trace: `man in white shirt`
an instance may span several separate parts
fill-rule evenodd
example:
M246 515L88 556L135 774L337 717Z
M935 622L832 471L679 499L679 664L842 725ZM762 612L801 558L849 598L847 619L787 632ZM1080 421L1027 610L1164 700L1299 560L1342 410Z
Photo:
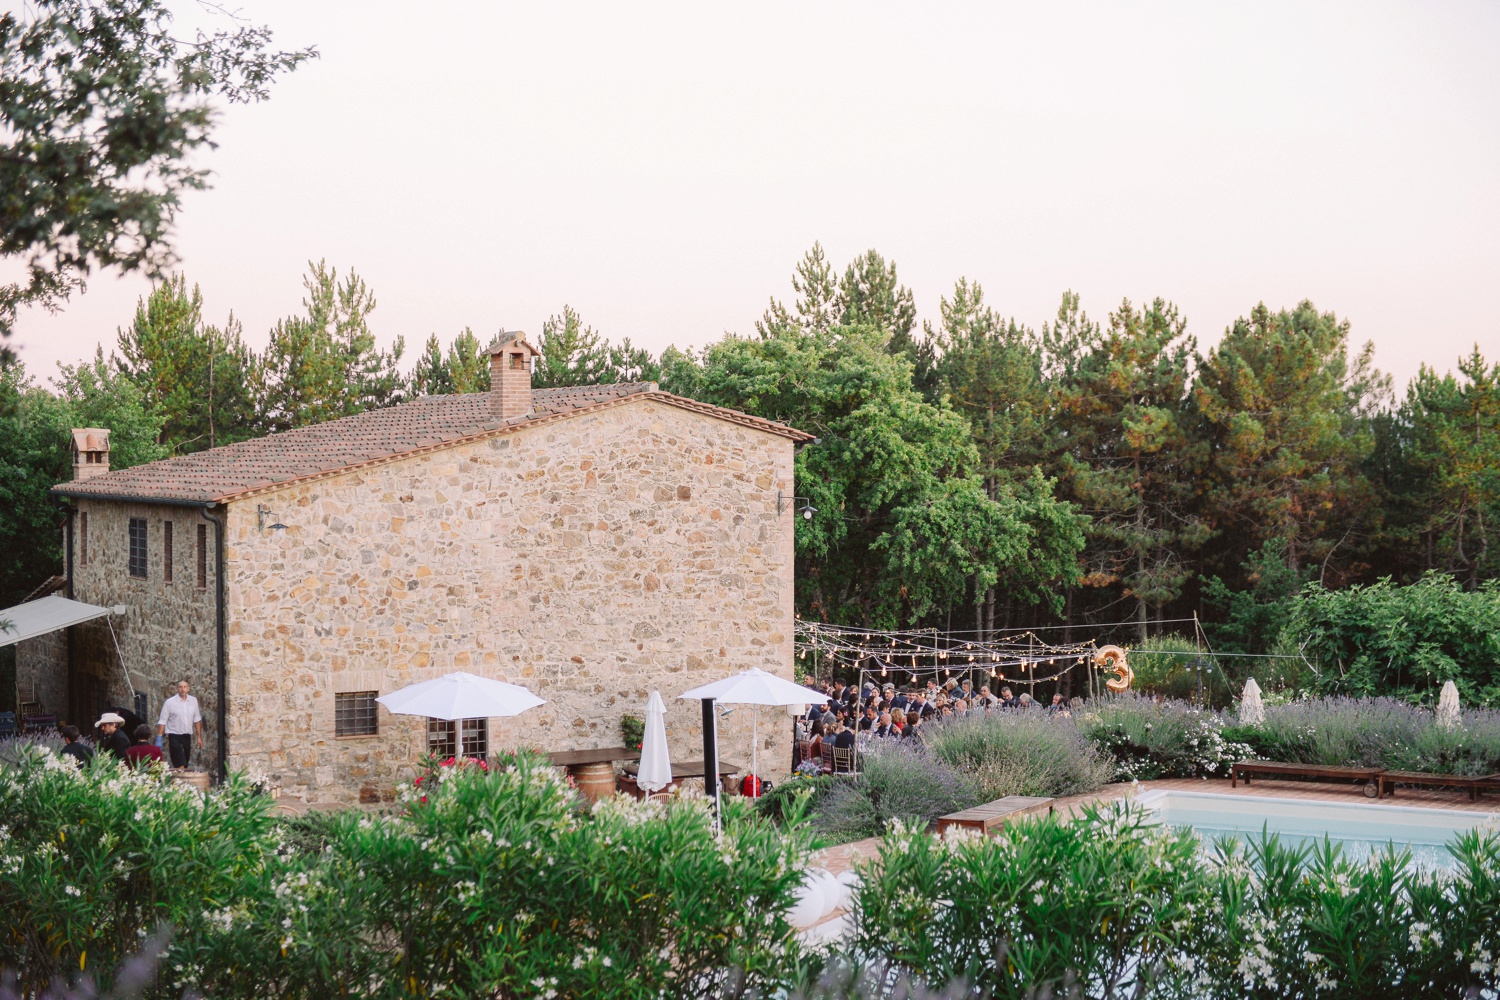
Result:
M199 749L203 749L202 720L198 700L189 693L189 684L185 679L177 683L177 695L164 700L158 723L158 735L166 734L171 763L174 768L182 768L188 766L194 735Z

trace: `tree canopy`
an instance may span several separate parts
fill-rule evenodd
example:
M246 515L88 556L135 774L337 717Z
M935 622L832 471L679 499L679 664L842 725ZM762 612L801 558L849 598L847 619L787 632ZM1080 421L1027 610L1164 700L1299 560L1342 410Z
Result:
M100 267L162 275L175 259L169 237L182 192L207 186L208 171L193 164L193 153L212 144L215 98L233 102L264 101L273 78L316 56L316 50L276 51L268 28L236 22L233 27L184 42L172 34L170 13L160 0L37 0L0 18L0 258L18 261L25 276L0 287L0 362L11 358L6 342L21 306L35 305L56 309Z

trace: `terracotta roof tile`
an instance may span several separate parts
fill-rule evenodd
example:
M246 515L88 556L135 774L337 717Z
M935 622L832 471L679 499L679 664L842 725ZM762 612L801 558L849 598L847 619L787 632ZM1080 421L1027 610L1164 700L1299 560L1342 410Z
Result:
M87 480L57 484L51 493L62 496L196 503L212 503L286 483L322 476L492 434L503 433L541 421L560 418L642 396L803 442L813 437L783 424L661 392L653 382L608 385L534 390L532 413L503 421L494 416L487 393L421 397L411 402L186 455L110 472Z

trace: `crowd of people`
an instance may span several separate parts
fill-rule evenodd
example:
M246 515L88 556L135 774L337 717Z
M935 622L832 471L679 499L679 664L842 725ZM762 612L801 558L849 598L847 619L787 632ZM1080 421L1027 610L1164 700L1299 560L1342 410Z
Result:
M1008 685L1001 685L996 694L987 683L975 690L971 679L948 679L941 683L934 677L922 685L899 686L889 682L879 685L867 680L861 687L836 680L809 685L828 694L825 702L812 705L797 725L797 766L805 761L821 761L825 744L838 749L854 749L862 740L881 739L920 740L923 725L973 712L1010 711L1038 711L1056 714L1070 711L1061 694L1053 694L1045 707L1026 692L1016 695Z

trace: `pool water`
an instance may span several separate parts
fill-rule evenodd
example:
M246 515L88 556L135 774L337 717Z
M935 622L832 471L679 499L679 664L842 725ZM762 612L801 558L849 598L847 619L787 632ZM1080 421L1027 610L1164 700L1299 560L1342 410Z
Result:
M1463 832L1500 819L1500 812L1476 812L1401 806L1159 790L1142 794L1135 801L1157 815L1167 825L1193 828L1210 848L1214 839L1230 836L1244 841L1258 838L1263 830L1280 835L1283 842L1295 846L1322 841L1325 836L1342 848L1346 857L1360 862L1391 844L1410 850L1415 863L1427 868L1454 868L1457 862L1446 846Z

